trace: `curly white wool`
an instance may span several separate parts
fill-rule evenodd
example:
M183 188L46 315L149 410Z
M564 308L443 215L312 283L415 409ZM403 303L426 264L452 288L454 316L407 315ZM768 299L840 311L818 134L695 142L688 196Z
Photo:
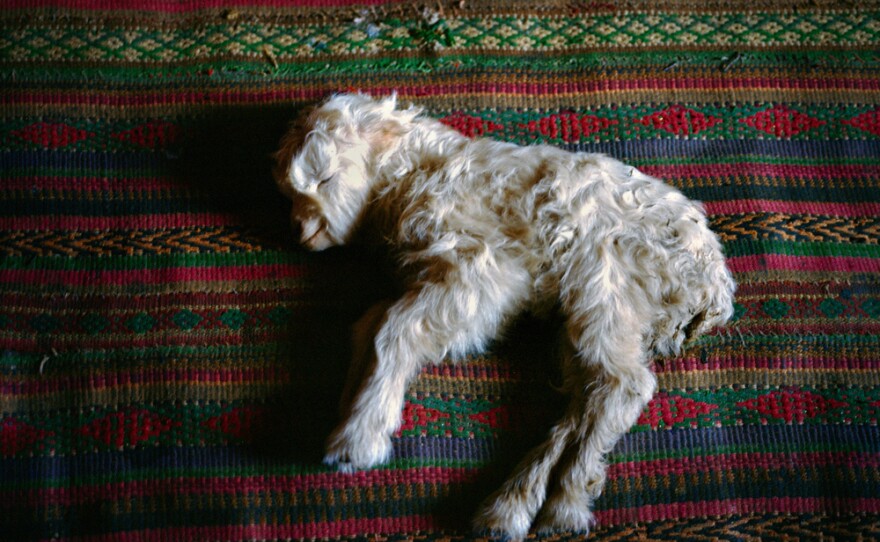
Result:
M686 341L731 318L734 281L725 265L719 241L709 229L701 207L670 186L612 158L598 154L572 153L550 146L523 147L487 139L470 139L411 108L398 108L395 96L378 100L359 94L335 95L311 113L304 128L295 126L282 142L275 175L281 191L293 200L291 219L303 246L316 251L362 238L385 241L397 255L408 282L406 293L398 300L379 303L355 326L355 354L343 403L345 420L329 439L325 462L346 470L370 467L387 460L392 453L391 436L400 424L406 387L425 364L477 350L500 335L506 323L523 310L558 305L566 317L565 390L571 395L571 404L544 444L533 450L475 517L475 527L515 538L523 538L534 522L539 529L588 531L593 520L590 509L606 478L603 457L635 422L654 392L657 381L649 368L652 354L677 355ZM557 476L550 488L550 473L555 467Z

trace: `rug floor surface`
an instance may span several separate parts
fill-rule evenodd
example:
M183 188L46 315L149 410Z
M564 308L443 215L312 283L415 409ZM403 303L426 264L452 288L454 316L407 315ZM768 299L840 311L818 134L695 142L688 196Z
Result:
M659 392L610 455L606 489L596 504L595 540L880 540L880 3L819 0L744 1L506 2L495 0L434 2L219 0L6 0L0 14L0 541L274 540L315 538L431 541L472 539L469 517L523 455L545 435L562 407L555 344L558 322L525 317L485 353L427 368L409 390L390 463L348 476L321 465L323 443L333 426L350 352L349 328L369 306L395 292L381 262L356 246L313 255L296 247L288 225L289 208L272 183L270 155L295 114L335 92L396 93L469 136L610 154L672 184L703 203L739 284L733 323L700 339L679 357L656 363ZM530 534L536 540L581 539L585 533Z

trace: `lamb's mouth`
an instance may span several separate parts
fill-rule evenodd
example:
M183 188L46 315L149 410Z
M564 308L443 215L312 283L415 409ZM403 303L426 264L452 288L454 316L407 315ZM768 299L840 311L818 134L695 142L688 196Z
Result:
M301 245L313 251L320 251L332 246L334 242L328 231L327 224L321 221L317 224L304 224L300 241Z
M309 246L315 241L317 237L325 231L325 227L319 227L316 231L305 239L301 240L301 244Z

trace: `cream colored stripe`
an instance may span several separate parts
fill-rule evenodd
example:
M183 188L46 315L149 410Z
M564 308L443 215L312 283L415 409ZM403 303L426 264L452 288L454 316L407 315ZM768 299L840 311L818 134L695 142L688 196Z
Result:
M81 407L104 406L136 401L144 404L174 402L183 399L193 402L202 401L259 401L275 396L286 388L284 383L275 381L264 381L257 383L245 383L237 382L225 384L211 383L177 382L167 381L159 383L143 385L136 384L98 388L89 388L31 395L0 394L0 410L6 412L27 413L74 409Z
M820 388L836 388L840 386L859 386L874 387L880 385L880 371L873 369L868 370L799 368L782 370L774 369L731 369L661 373L657 376L659 389L674 390L727 387L734 386L767 386L771 387L788 386L802 386Z
M151 27L131 22L120 27L112 25L73 26L33 22L29 25L19 25L0 42L0 56L15 63L28 61L172 63L215 59L222 54L253 60L269 57L274 63L294 59L318 59L333 55L359 56L410 51L454 53L477 53L491 51L515 51L523 53L575 52L595 49L616 50L637 50L651 47L716 49L816 47L875 47L880 37L875 13L868 10L800 10L796 15L774 12L640 12L634 11L569 13L569 17L531 13L515 15L505 14L457 15L428 7L426 14L412 19L360 17L314 24L289 24L260 20L215 20L192 26Z
M150 403L174 402L183 397L190 401L240 401L261 400L289 390L289 384L284 380L260 380L253 382L237 382L227 383L183 381L179 382L169 381L147 384L128 384L95 388L56 391L29 395L0 394L0 409L7 412L38 412L82 406L110 405L131 400L136 397L138 401ZM658 389L663 390L688 390L722 388L733 386L801 386L815 388L835 388L841 386L880 387L880 371L873 369L860 370L816 369L730 369L675 372L662 372L658 374ZM537 383L524 380L504 379L491 380L443 377L423 375L412 384L407 393L423 396L432 395L446 398L501 397L515 395L527 385L537 385L549 391L553 387L548 369L547 381ZM52 379L50 374L38 377L42 380ZM328 397L328 401L335 405L335 397Z
M717 370L674 372L662 372L658 374L658 388L664 390L703 389L736 386L803 386L821 388L835 388L839 386L861 386L872 387L880 385L880 370L798 369L729 369ZM429 376L422 376L411 386L410 393L426 395L438 395L459 397L474 396L500 396L511 395L529 382L509 380L488 381L482 380L476 381ZM549 381L538 384L549 389L552 385Z

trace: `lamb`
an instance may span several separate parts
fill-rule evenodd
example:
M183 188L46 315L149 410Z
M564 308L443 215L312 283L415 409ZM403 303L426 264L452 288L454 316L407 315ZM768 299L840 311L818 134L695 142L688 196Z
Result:
M672 187L614 159L600 154L574 153L547 145L523 146L481 138L471 139L423 114L417 106L399 107L395 96L377 99L361 94L339 94L328 99L308 116L305 131L297 125L283 138L274 175L281 192L292 200L291 222L301 245L314 252L366 238L382 242L392 251L406 281L401 298L377 304L355 325L352 368L341 405L346 418L328 439L325 463L347 472L382 464L392 453L391 436L399 426L406 388L426 364L474 352L502 334L508 322L524 311L547 305L558 306L565 318L563 375L569 406L544 443L530 452L500 489L487 499L473 521L476 529L520 540L531 529L589 531L593 522L592 506L605 482L604 456L635 422L656 389L656 378L650 368L652 357L679 354L689 340L727 322L732 317L735 286L717 237L710 231L702 207Z

